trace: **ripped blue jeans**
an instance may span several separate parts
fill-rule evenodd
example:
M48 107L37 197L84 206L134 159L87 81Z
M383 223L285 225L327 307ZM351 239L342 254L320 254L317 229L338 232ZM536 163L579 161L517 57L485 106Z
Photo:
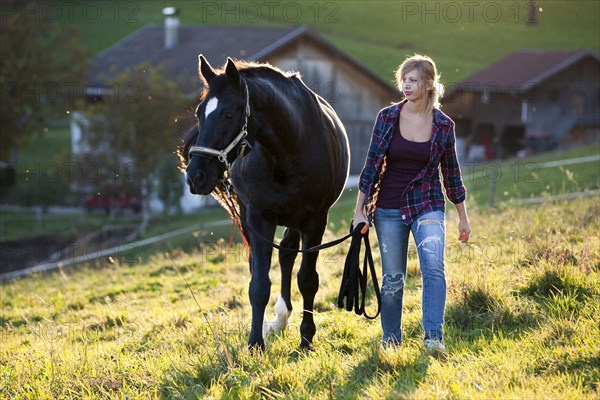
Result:
M404 224L401 217L401 209L386 209L376 208L375 213L375 225L381 256L383 274L381 292L381 321L383 332L382 341L384 345L401 343L402 339L401 323L403 298L403 291L406 278L409 232L412 232L417 249L423 283L422 298L422 323L425 333L425 339L443 338L444 311L446 299L446 285L444 267L445 222L443 211L430 212L420 216L410 225Z

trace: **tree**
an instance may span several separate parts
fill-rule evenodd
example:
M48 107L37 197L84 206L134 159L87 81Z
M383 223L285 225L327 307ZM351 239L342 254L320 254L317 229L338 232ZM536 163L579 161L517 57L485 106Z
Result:
M80 44L78 30L73 26L67 26L45 19L43 13L30 13L40 8L41 1L3 1L0 29L0 88L1 92L0 107L0 160L10 161L11 153L26 143L34 133L40 132L47 123L48 118L58 114L64 116L77 99L79 83L86 73L89 54Z
M164 214L169 214L173 212L177 214L181 213L180 199L184 186L178 166L178 160L174 153L172 155L164 159L158 171L158 197L162 202L164 206Z
M155 67L147 63L142 63L126 70L107 83L112 92L104 94L99 102L89 106L84 114L88 122L84 136L95 151L102 150L108 152L116 163L122 163L135 166L135 171L143 196L147 199L154 194L160 168L168 158L174 158L174 153L181 140L180 135L181 129L178 117L188 112L193 101L182 93L182 83L167 79L168 71L164 65ZM143 215L145 222L149 217L148 202L144 201ZM177 165L173 164L173 173L177 173ZM176 174L173 179L179 179Z

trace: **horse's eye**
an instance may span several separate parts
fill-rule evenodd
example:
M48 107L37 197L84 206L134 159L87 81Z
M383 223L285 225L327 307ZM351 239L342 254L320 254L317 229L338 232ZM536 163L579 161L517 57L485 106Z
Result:
M227 119L229 119L233 118L233 114L229 112L228 111L225 115L226 120Z

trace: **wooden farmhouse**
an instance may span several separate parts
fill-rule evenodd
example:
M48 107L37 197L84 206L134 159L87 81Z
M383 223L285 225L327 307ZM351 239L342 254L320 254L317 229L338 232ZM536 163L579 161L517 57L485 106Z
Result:
M399 99L399 92L391 83L383 80L316 33L305 27L244 27L222 26L180 26L176 18L168 16L165 25L149 25L135 32L99 54L93 62L91 78L95 92L87 95L94 96L101 95L102 77L110 77L144 61L154 64L167 63L172 78L190 77L194 83L181 88L193 96L201 91L201 84L198 78L198 55L203 54L214 67L223 65L228 57L269 63L285 71L298 71L307 85L331 103L345 126L351 146L351 174L359 174L364 162L375 117L380 109ZM73 148L76 152L84 135L80 128L73 126Z
M597 54L586 50L574 51L553 51L523 50L514 52L464 80L449 90L443 102L445 111L455 120L457 135L464 151L458 156L465 160L503 158L580 142L597 140L600 134L600 60Z

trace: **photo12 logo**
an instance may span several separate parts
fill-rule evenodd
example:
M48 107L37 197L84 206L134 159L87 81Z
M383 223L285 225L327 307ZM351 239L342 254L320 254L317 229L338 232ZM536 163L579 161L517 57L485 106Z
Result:
M474 23L479 22L496 23L504 19L517 23L521 22L530 23L535 22L536 18L538 12L542 12L543 8L535 6L535 2L497 1L488 2L476 1L407 1L402 3L401 16L401 21L404 23L417 21L423 23Z
M89 162L83 163L76 161L67 161L63 162L24 162L13 164L9 164L13 167L15 179L21 182L34 184L41 182L46 182L55 183L59 181L64 180L69 183L80 182L95 183L100 182L125 183L137 183L140 181L139 172L134 163L130 162L108 163L103 163Z
M276 22L298 23L302 22L323 23L335 23L339 22L339 15L340 7L337 2L311 2L307 1L293 2L263 1L265 2L215 1L204 1L200 3L201 11L201 23L212 22L216 20L222 23L257 23L261 21Z
M91 82L85 83L64 81L56 82L37 82L33 81L23 82L9 82L2 82L0 86L0 98L2 102L18 102L59 104L64 103L69 104L79 99L87 97L101 97L106 101L110 101L116 103L137 103L142 99L139 85L136 81L122 83L116 82L108 84L103 84Z
M110 21L114 23L139 23L138 15L139 11L139 3L130 1L17 1L3 1L0 2L0 21L5 22L9 19L13 18L17 18L23 23L31 22L44 23L74 23L78 22L93 23L98 23L102 21Z

